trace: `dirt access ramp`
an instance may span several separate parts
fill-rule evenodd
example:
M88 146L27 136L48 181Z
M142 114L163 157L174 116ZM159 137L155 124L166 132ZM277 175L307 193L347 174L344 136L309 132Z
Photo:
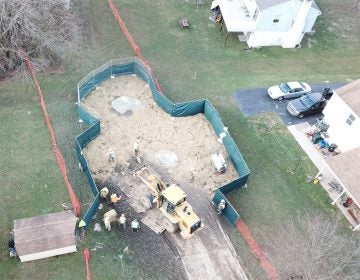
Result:
M210 204L210 199L217 187L235 179L237 174L230 160L226 172L222 174L214 173L210 159L213 153L221 153L227 155L223 145L218 142L217 137L206 118L201 114L190 117L171 117L155 104L148 85L135 75L128 75L108 80L96 88L83 102L85 108L101 121L101 133L83 151L95 179L102 182L109 181L126 195L129 204L137 212L146 217L146 195L151 192L142 185L133 173L136 168L135 162L140 160L140 165L145 163L151 165L166 183L176 183L188 194L187 199L193 207L196 214L200 216L205 227L192 238L185 240L181 238L179 234L170 235L175 244L189 279L246 279L233 248L218 222L218 218ZM110 149L114 156L114 161L108 162ZM134 152L134 143L138 146L138 154L136 159Z
M186 193L190 194L187 199L191 205L196 206L196 212L201 218L204 224L204 228L194 234L194 236L187 240L182 239L179 234L173 235L174 241L184 266L187 275L190 280L205 279L222 279L226 280L231 279L247 279L245 272L238 262L238 258L234 249L228 237L224 232L218 220L219 217L209 203L205 196L204 191L200 189L196 189L189 185L182 184L182 188Z

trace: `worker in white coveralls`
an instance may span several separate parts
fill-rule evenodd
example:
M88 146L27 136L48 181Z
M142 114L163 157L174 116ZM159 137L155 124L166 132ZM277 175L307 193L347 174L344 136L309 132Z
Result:
M125 230L126 226L126 219L125 214L121 214L120 218L119 219L119 225L122 225Z
M115 158L115 154L113 150L110 148L108 151L108 161L110 162L114 162Z
M217 207L217 213L220 215L225 208L226 207L226 203L224 199L221 199L221 200Z
M9 256L12 257L16 257L17 255L15 247L15 243L14 239L10 238L12 239L9 239L8 244Z
M137 156L139 151L139 142L137 141L133 144L133 148L135 156Z
M140 225L138 221L136 220L138 219L134 219L131 223L131 227L133 232L138 232L140 228Z

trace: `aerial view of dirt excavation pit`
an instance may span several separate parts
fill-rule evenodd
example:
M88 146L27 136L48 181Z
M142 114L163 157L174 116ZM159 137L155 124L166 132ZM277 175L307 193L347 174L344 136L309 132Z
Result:
M136 75L127 75L107 80L93 90L82 102L84 108L101 121L101 133L84 148L83 152L99 189L104 186L121 197L120 201L111 205L119 213L129 213L128 206L144 224L160 235L165 229L155 216L161 216L161 212L152 212L149 196L151 189L142 182L136 173L145 167L160 177L165 184L177 184L187 195L186 199L201 219L202 229L194 233L194 237L184 240L178 233L168 234L174 244L189 279L211 279L222 274L227 279L240 279L245 277L232 247L229 243L218 221L218 217L210 202L216 189L238 177L225 149L203 114L187 117L172 117L154 103L149 85ZM226 162L226 172L219 172L213 167L212 154L222 155Z

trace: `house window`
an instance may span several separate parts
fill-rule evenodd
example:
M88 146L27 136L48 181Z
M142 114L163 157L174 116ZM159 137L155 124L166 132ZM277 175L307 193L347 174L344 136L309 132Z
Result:
M279 23L280 19L280 17L282 16L278 15L274 17L276 18L273 19L273 23Z
M352 125L353 121L354 123L355 117L351 114L350 114L346 121L346 122L349 126Z

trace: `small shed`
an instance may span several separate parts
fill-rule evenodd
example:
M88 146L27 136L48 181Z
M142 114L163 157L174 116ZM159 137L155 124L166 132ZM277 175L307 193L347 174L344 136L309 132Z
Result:
M63 212L42 215L34 217L21 219L14 221L14 237L16 250L21 262L25 262L75 252L77 251L76 247L75 232L77 217L70 211L61 211Z

